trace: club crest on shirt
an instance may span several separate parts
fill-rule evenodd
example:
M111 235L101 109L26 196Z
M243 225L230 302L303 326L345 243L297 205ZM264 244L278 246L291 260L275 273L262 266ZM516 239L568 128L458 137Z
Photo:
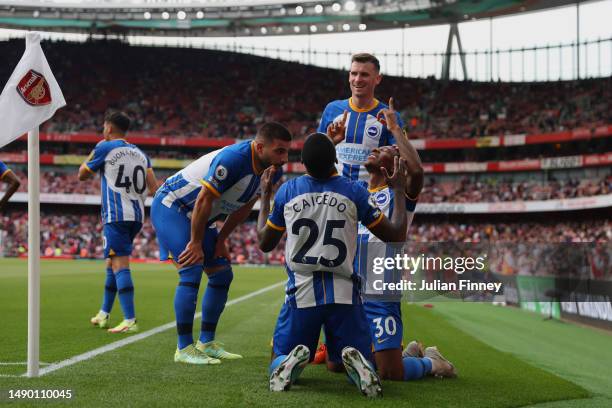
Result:
M383 207L388 203L390 198L388 193L384 191L381 191L374 194L374 199L377 204L379 207Z
M49 86L43 75L33 70L29 70L18 83L16 87L16 90L26 103L32 106L39 106L48 105L52 100Z
M366 133L370 138L375 139L380 135L381 129L378 127L374 125L367 128Z
M225 180L228 174L228 170L222 165L218 165L215 171L215 178L222 181L223 180Z

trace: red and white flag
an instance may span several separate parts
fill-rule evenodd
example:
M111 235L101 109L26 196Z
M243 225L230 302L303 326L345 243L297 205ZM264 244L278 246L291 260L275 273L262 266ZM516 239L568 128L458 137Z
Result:
M53 116L56 110L66 105L66 101L45 57L40 44L41 39L39 33L26 33L26 50L0 95L0 115L2 122L0 129L0 148L6 145L39 125Z

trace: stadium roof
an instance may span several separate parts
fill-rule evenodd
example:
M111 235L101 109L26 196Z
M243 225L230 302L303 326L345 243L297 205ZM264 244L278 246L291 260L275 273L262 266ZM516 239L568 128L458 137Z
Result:
M0 0L0 27L16 29L32 29L61 32L115 34L197 36L237 36L307 34L372 30L451 23L471 19L479 19L538 10L582 2L586 0L317 0L85 0Z

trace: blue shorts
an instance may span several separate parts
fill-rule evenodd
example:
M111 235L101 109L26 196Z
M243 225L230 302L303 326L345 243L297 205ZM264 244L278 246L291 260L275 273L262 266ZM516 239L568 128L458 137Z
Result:
M104 224L103 229L103 250L105 259L114 256L130 256L133 249L133 241L135 237L142 228L142 223L133 221L119 221L121 222L116 222Z
M309 348L311 361L314 358L322 326L324 326L328 357L331 362L342 363L341 352L344 347L351 346L360 351L368 361L372 356L368 324L364 311L363 305L329 304L305 308L294 308L285 303L281 308L273 336L273 351L276 356L287 355L295 346L302 344Z
M182 212L175 208L169 208L161 203L162 198L158 193L153 201L151 209L151 220L156 232L160 253L160 260L174 259L178 263L178 257L185 249L191 238L191 220L187 217L186 213ZM223 265L230 265L230 261L224 257L213 258L218 235L217 228L213 225L206 229L202 243L202 247L204 254L204 267L213 267Z
M403 330L403 326L401 314L401 302L364 302L364 308L367 318L371 335L371 341L375 352L390 349L401 348Z

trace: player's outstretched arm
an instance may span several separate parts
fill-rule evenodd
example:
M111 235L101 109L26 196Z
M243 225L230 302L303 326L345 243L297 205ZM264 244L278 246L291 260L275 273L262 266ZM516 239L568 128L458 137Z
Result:
M395 157L393 174L389 175L385 168L381 168L387 183L394 191L394 210L390 221L384 214L380 222L369 228L371 232L384 242L404 242L406 239L407 225L406 202L404 194L408 180L406 164L404 159Z
M413 200L417 199L422 189L424 180L424 173L420 157L417 151L410 142L407 135L399 125L397 119L397 114L394 108L394 102L392 96L389 100L389 108L381 110L385 118L387 129L393 134L400 152L400 156L406 160L406 164L409 180L406 191L408 198Z
M178 260L181 267L193 265L202 264L204 260L204 255L202 247L202 243L204 236L206 225L211 213L213 204L217 198L212 191L205 187L202 187L195 203L191 221L191 238L185 249L180 255Z
M17 177L12 171L8 170L5 174L2 180L8 185L8 189L0 201L0 212L7 203L11 197L18 189L20 185L20 181Z
M274 189L273 180L276 169L272 166L267 169L263 172L261 180L261 188L260 211L258 216L257 227L259 247L263 252L270 252L278 245L283 234L284 230L272 227L268 222L268 217L270 213L270 203Z

